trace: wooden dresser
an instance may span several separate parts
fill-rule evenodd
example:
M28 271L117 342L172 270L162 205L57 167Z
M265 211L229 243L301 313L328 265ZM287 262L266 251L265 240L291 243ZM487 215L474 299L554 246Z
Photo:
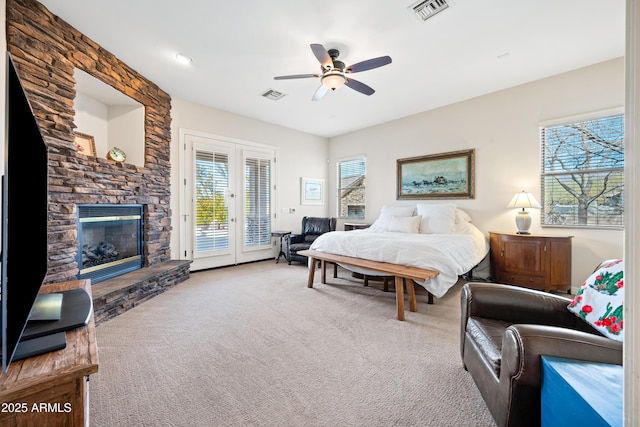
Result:
M571 291L571 252L572 236L523 235L514 233L502 233L490 232L490 247L492 276L496 282L515 285L548 291Z
M66 332L67 345L65 349L48 353L14 362L9 367L8 372L0 375L0 426L89 426L88 401L88 375L98 372L98 356L93 313L87 326ZM44 285L41 290L42 294L80 288L84 288L91 296L91 287L90 280L80 280Z

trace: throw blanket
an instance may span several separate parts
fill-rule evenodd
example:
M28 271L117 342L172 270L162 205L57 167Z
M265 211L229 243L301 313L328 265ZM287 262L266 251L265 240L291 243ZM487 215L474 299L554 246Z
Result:
M459 276L469 271L485 257L489 250L487 239L476 227L469 223L457 225L456 234L423 234L388 232L378 232L370 230L337 231L326 233L318 237L311 246L313 250L370 260L410 266L439 271L439 275L426 282L417 282L436 297L442 297L457 281ZM381 274L347 267L351 270L370 275L379 275Z

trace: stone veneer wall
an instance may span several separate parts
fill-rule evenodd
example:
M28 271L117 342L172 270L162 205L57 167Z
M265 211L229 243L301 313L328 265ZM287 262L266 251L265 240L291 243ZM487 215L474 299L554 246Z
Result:
M79 270L75 259L77 251L76 204L95 203L139 203L145 205L145 266L152 266L170 259L170 121L170 97L159 88L34 0L6 0L7 44L49 150L49 256L46 283L75 279ZM81 69L139 102L145 106L145 166L141 167L87 156L77 152L74 143L74 128L75 68Z

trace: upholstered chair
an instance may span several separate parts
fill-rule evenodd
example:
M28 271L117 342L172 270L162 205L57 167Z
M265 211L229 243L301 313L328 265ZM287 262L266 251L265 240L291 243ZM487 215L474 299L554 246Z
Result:
M567 309L572 300L559 295L509 285L482 283L466 283L461 292L461 330L460 341L462 361L465 368L471 375L498 426L539 426L541 421L541 405L542 355L618 365L622 364L622 342L606 337L589 324Z
M335 231L337 220L336 218L314 217L303 217L302 222L301 234L291 234L283 236L283 251L289 264L293 261L307 263L307 257L298 254L299 251L309 249L314 240L320 235L331 231Z

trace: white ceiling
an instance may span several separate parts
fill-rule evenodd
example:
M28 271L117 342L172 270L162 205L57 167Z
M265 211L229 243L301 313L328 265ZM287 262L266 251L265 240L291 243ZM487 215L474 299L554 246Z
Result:
M121 0L99 1L75 0L39 0L50 10L176 98L185 100L325 137L331 137L624 55L625 0L449 0L450 7L423 23L410 9L418 0L335 0L313 1L291 0L246 0L242 2L214 0ZM377 92L367 97L346 87L329 93L319 102L310 99L320 83L319 78L274 81L274 76L320 72L320 67L309 46L312 42L340 50L340 59L348 65L378 56L389 55L393 61L390 65L352 75L358 80L374 88ZM259 96L269 88L287 94L275 102ZM179 52L192 57L194 62L186 66L177 63L174 56Z

